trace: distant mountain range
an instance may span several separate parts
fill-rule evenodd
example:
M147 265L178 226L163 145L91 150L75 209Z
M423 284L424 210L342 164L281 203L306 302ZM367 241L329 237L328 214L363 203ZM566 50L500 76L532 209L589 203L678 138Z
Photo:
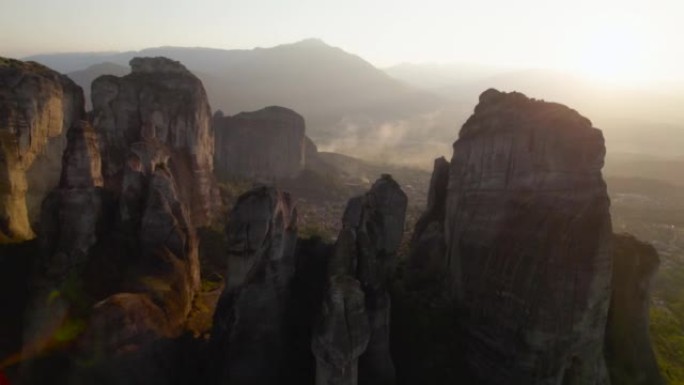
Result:
M339 138L338 132L350 125L361 126L360 131L370 131L386 122L409 118L435 109L446 104L446 98L420 89L393 78L359 57L312 39L271 48L258 48L250 50L227 50L204 48L161 47L120 53L62 54L32 56L24 59L36 61L67 74L89 93L89 85L95 77L105 74L121 75L127 73L128 61L135 56L164 56L181 62L202 80L208 93L212 107L230 115L245 111L255 110L271 105L278 105L294 109L306 118L309 135L319 142Z
M181 62L201 79L207 90L212 108L221 110L227 115L256 110L273 104L293 109L306 117L308 135L324 150L350 154L372 160L419 164L429 168L433 157L450 154L451 141L477 102L478 95L488 88L520 91L531 97L560 102L578 110L606 133L610 162L612 154L625 153L672 155L680 154L684 144L684 92L679 88L659 90L602 87L576 75L541 69L524 70L471 64L403 64L381 70L359 57L316 39L308 39L297 43L247 50L229 50L206 48L163 47L116 53L69 53L32 56L24 59L37 61L66 74L82 86L88 97L91 81L102 74L125 75L128 71L128 61L135 56L164 56Z

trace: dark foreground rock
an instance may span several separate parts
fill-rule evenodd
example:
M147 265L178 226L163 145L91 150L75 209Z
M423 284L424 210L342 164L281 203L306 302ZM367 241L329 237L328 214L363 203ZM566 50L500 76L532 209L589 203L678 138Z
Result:
M606 332L606 356L612 385L652 385L665 384L655 358L649 334L649 314L651 281L659 266L659 257L654 247L627 234L615 235L615 247L611 301Z
M242 195L231 212L227 228L229 244L228 270L235 268L236 272L229 273L227 286L220 299L216 309L210 349L213 361L210 365L212 375L218 384L281 384L283 374L287 371L286 362L288 356L286 318L288 308L291 302L291 282L296 268L295 251L297 236L297 214L289 195L273 188L264 186L255 188Z
M396 380L395 368L390 353L389 341L390 331L390 300L388 284L395 263L396 255L403 234L407 197L396 182L388 175L383 175L365 195L350 199L343 217L343 228L339 235L328 268L329 283L328 306L324 306L320 323L333 326L319 328L314 336L313 349L317 359L317 384L324 384L381 384L394 384ZM356 309L361 301L365 301L365 310L370 334L365 348L365 325L358 319L363 319ZM352 316L356 319L355 323L341 329L332 327L348 316ZM349 280L357 280L364 296L350 288ZM346 373L356 367L355 357L358 357L358 379ZM341 303L349 303L350 307L345 312L333 311ZM352 339L340 346L333 345L339 341L345 341L345 335Z

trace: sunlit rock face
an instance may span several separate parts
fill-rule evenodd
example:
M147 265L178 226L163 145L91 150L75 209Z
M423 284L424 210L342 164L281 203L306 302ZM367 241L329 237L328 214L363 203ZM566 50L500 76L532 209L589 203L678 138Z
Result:
M559 104L530 99L519 93L503 93L490 89L482 94L474 113L464 125L454 146L447 193L445 230L447 261L453 284L453 293L465 315L466 358L475 376L483 384L606 384L608 379L603 353L606 321L611 292L612 240L609 200L601 172L604 162L605 149L602 133L577 112Z
M84 112L84 103L82 90L65 76L36 63L0 58L0 242L24 241L35 236L30 224L40 214L40 203L47 193L56 186L59 179L60 159L66 144L66 131L74 122L83 118Z
M223 117L219 115L214 117L214 124L216 135L216 148L215 161L217 174L223 177L235 176L270 180L296 176L304 167L307 148L305 144L305 122L301 115L287 108L273 106L252 112L244 112L231 117Z
M214 136L211 126L211 111L204 88L200 80L179 63L162 57L152 58L133 58L130 63L133 72L123 77L101 76L92 83L92 94L94 125L101 138L103 153L103 173L106 187L116 189L123 177L123 170L129 147L134 143L143 141L154 142L166 148L169 158L168 166L177 184L178 195L189 205L192 221L198 226L208 224L212 216L212 206L214 190L213 174Z

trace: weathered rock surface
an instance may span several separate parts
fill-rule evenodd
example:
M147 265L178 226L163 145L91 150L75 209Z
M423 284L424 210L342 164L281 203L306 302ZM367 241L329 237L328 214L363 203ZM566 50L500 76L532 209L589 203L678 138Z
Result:
M107 207L115 203L102 188L100 155L95 132L87 121L78 121L73 123L68 132L68 144L62 159L62 170L59 186L49 193L43 202L40 220L40 230L43 255L34 272L31 303L28 307L23 332L24 347L21 354L29 360L58 343L53 339L67 328L79 326L81 315L86 312L88 293L83 291L83 279L92 249L113 219ZM31 362L26 360L23 370L26 383L30 383L29 377L36 374ZM60 343L71 342L68 338Z
M214 326L212 334L212 356L216 365L213 371L220 384L281 384L281 374L286 370L283 366L289 353L286 348L285 314L290 302L290 285L295 269L295 249L297 237L297 213L288 194L269 187L262 186L254 188L241 196L230 215L227 228L229 244L228 266L229 274L227 285L218 303L214 318ZM236 266L235 272L229 272Z
M149 174L141 171L145 186L145 192L136 239L128 239L137 255L129 265L119 267L126 271L126 278L116 294L95 305L91 324L85 340L102 347L107 353L125 351L129 344L141 345L162 337L173 337L179 334L191 309L192 301L200 283L197 241L194 229L190 224L187 213L176 192L172 175L163 164ZM128 164L127 174L139 172L131 170ZM97 339L106 336L106 343Z
M92 128L87 122L77 122L69 129L69 143L64 155L60 186L48 195L44 202L41 218L41 235L45 256L34 279L33 301L28 308L28 319L24 330L25 348L22 353L28 359L65 344L70 344L68 379L60 379L70 383L146 384L174 375L167 367L160 366L159 362L173 360L174 347L155 351L155 346L182 333L200 282L197 238L190 221L187 208L176 190L176 184L168 168L167 148L153 139L131 144L120 187L126 190L112 192L104 188L100 167L99 144ZM22 374L25 383L43 383L33 378L41 371L27 361ZM145 367L143 371L134 368Z
M121 179L129 148L132 144L143 141L154 141L168 152L169 169L178 183L176 187L181 200L189 205L192 222L199 226L208 224L211 218L214 186L213 177L214 136L211 121L210 108L202 82L179 63L162 57L152 58L133 58L130 63L133 72L123 77L101 76L92 83L92 93L94 125L101 137L103 152L103 174L106 186L116 190Z
M447 188L449 179L450 163L443 157L435 159L433 171L428 192L428 198L426 210L421 216L416 223L411 241L411 253L409 257L409 262L414 271L421 271L427 274L437 274L446 268L445 254L446 250L444 235L444 226L446 207Z
M365 310L370 329L370 338L366 349L359 358L358 366L358 383L363 384L395 384L395 370L389 350L390 316L390 299L388 289L388 282L400 242L403 234L407 197L396 182L388 175L383 175L364 196L354 198L349 201L343 217L343 228L340 233L328 269L329 276L348 277L358 280L365 295ZM322 353L345 350L341 347L329 346L321 346L321 340L326 340L324 335L318 337L315 353L318 361L328 363L328 366L318 365L322 372L317 372L317 382L322 383L351 383L347 377L335 377L341 372L329 370L331 359ZM346 359L352 368L357 364L348 355ZM339 370L342 360L337 359ZM328 297L333 298L332 292Z
M451 271L454 294L466 316L464 323L467 361L478 381L485 384L515 383L520 384L607 384L608 378L603 352L604 334L611 291L612 241L609 200L601 173L605 152L603 134L577 112L562 105L529 99L520 93L503 93L490 89L482 94L474 113L464 125L454 146L448 186L445 229L448 265Z
M612 385L656 385L665 383L659 370L652 347L649 334L649 309L651 280L658 268L659 258L654 246L641 242L629 234L615 235L615 247L613 271L612 294L606 333L606 356Z
M306 151L305 142L305 123L303 117L290 109L275 106L271 106L254 112L244 112L231 117L223 117L219 114L214 117L214 127L216 134L216 148L215 161L217 174L222 177L236 176L269 180L294 177L304 168Z
M0 242L23 241L35 237L29 221L37 218L40 212L40 203L47 193L56 186L59 176L60 159L66 143L66 132L73 122L80 120L84 114L84 103L82 90L69 79L37 63L0 58Z
M316 375L316 385L352 385L358 383L358 359L366 351L371 333L365 302L365 297L358 280L348 275L332 276L329 283L328 295L322 307L320 319L314 328L312 336L312 349L317 360Z
M49 261L45 265L53 269L63 269L62 276L81 268L87 263L87 257L91 247L97 242L98 230L102 227L107 204L113 204L107 198L102 188L101 159L96 135L91 125L85 121L78 121L73 124L67 133L68 145L63 155L62 170L59 186L48 195L43 203L41 218L41 239L46 255L56 259L62 253L68 261Z

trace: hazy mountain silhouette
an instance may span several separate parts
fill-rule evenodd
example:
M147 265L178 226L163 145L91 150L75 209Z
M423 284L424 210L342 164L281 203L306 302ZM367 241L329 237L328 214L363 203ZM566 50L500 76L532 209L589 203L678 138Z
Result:
M249 50L229 50L202 48L161 47L120 53L62 54L32 56L25 59L36 61L66 73L87 91L91 80L102 74L121 74L121 68L112 65L127 66L128 61L135 56L164 56L181 62L202 80L207 90L212 108L221 110L227 114L256 110L271 105L278 105L294 109L306 118L308 131L313 138L322 141L336 138L339 126L352 124L362 126L364 131L380 125L384 122L407 118L430 111L446 103L446 99L396 80L359 57L315 39L309 39L297 43ZM111 64L98 65L104 62Z
M88 99L91 80L102 74L120 75L127 72L128 61L135 56L164 56L180 61L203 81L213 109L220 109L227 115L256 110L273 104L293 109L305 117L308 135L325 151L334 151L374 160L409 163L418 162L428 168L434 156L448 155L451 140L472 111L481 92L489 88L521 92L539 99L561 102L591 117L595 125L604 131L609 144L608 163L618 153L680 155L684 140L681 130L684 119L684 92L675 85L655 89L602 86L578 75L543 69L518 69L470 64L401 64L382 71L361 58L316 39L310 39L291 44L246 50L230 50L206 48L161 47L118 53L84 53L39 55L28 58L66 73L84 88Z

